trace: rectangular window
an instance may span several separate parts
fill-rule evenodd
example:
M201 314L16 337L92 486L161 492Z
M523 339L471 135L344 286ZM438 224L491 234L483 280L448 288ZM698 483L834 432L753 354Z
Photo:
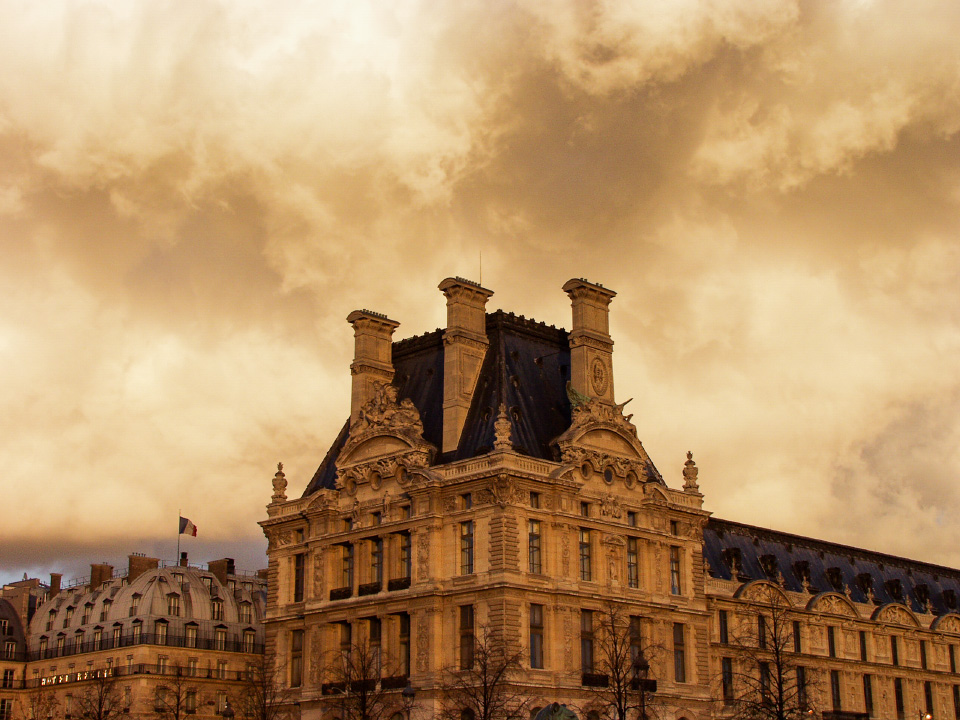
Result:
M582 527L579 531L579 557L580 579L586 581L590 581L592 577L591 560L591 531Z
M404 505L400 507L400 514L402 520L410 519L411 515L411 505Z
M636 663L643 655L642 638L642 617L633 615L629 617L629 644L630 656L632 663Z
M216 697L216 710L217 714L222 715L224 710L226 709L227 701L227 697L225 691L218 691Z
M378 584L382 584L383 578L383 542L382 538L377 537L370 540L370 581Z
M674 673L676 682L686 682L685 659L685 629L683 623L673 623L673 630L674 656Z
M734 699L733 674L732 663L732 658L724 656L721 660L722 697L725 704L731 704Z
M222 600L218 599L214 599L211 603L211 615L213 620L223 620L223 604Z
M246 630L243 634L243 638L242 651L246 653L253 653L255 648L255 632L251 630Z
M217 677L221 679L227 679L227 662L224 660L217 660L217 665L216 669Z
M761 662L759 665L759 678L761 702L765 704L769 704L771 700L770 675L770 665L766 662Z
M580 502L580 515L584 517L590 517L590 502Z
M10 669L6 669L3 673L2 688L13 688L14 684L14 670Z
M342 547L341 580L341 587L349 588L353 589L354 569L354 547L352 543L344 543Z
M637 527L637 511L627 511L627 524L632 527Z
M828 654L831 657L836 657L836 649L835 632L835 628L829 625L827 628Z
M188 677L196 677L198 673L198 658L188 658L187 662L186 673Z
M868 660L867 647L867 640L865 631L861 630L859 633L859 641L860 657L861 661L865 662Z
M460 659L460 669L469 669L473 667L474 653L474 609L472 605L467 605L459 607Z
M680 595L682 591L681 582L680 548L676 546L671 546L669 555L670 559L670 568L671 590L672 594Z
M891 651L892 665L897 666L899 665L899 654L898 641L897 636L891 636Z
M400 534L400 551L399 555L400 569L400 579L411 579L412 564L411 543L411 537L409 532L404 532Z
M13 700L7 699L0 699L0 720L10 720L12 714Z
M670 531L672 535L677 536L679 533L679 523L675 520L670 520Z
M801 626L799 621L793 621L792 623L793 649L795 653L802 653Z
M797 697L798 704L801 710L805 710L807 706L807 682L805 668L799 665L796 669Z
M758 646L760 648L767 648L766 618L762 614L757 616L757 624Z
M927 669L927 644L925 640L920 640L920 653L921 669Z
M293 602L303 602L304 598L305 559L305 553L299 553L294 556L294 577Z
M538 574L542 572L541 553L541 521L532 519L528 521L528 558L529 572Z
M252 604L248 602L243 602L239 604L239 615L241 623L252 623L253 617Z
M221 651L225 649L227 632L225 628L216 628L214 635L214 649Z
M835 712L841 711L842 707L840 680L839 670L831 670L830 675L831 694L832 702L832 707Z
M898 720L904 720L905 714L905 710L902 679L900 678L894 678L895 699L896 713Z
M467 510L472 508L472 493L465 493L460 496L461 502L461 509Z
M157 674L165 674L168 668L168 657L163 655L158 655L157 662Z
M543 639L544 635L543 606L536 604L531 604L529 620L530 628L529 638L530 650L530 664L531 668L539 669L544 667Z
M122 626L116 626L113 629L112 647L120 647L122 644Z
M196 713L197 707L197 690L187 690L185 700L185 709L188 714L192 714Z
M868 716L872 716L874 711L872 684L872 677L868 674L864 674L863 679L864 707Z
M180 596L173 594L167 596L167 615L178 616L180 612Z
M460 541L461 561L460 566L461 574L468 575L474 573L474 525L473 521L460 522Z
M197 625L185 625L185 646L191 648L197 647Z
M410 617L408 613L399 613L399 652L402 674L405 676L409 674L410 668Z
M631 588L639 588L638 545L638 540L634 537L627 537L627 574L628 586Z
M142 635L142 627L140 623L134 623L133 628L133 644L140 644Z
M85 605L83 610L81 624L85 625L89 623L92 606L89 604Z
M925 699L926 713L932 717L934 713L934 707L932 683L929 681L924 681L924 695Z
M372 525L377 526L382 525L382 513L378 511L371 513L371 517Z
M594 669L594 642L593 613L589 610L581 610L580 634L581 656L581 669L583 673L592 673Z
M722 644L728 644L729 642L728 614L726 610L718 610L719 642Z
M102 629L95 627L93 635L93 650L102 650Z
M158 622L155 624L156 638L156 644L161 645L166 645L167 641L168 624L164 622Z
M953 703L954 709L955 720L960 720L960 685L953 685L952 688Z
M540 494L536 492L530 492L529 499L529 503L531 508L536 509L540 509Z
M105 599L102 606L100 616L100 621L106 621L109 611L113 602L108 599Z
M300 687L302 683L302 662L304 630L292 630L290 638L290 688Z
M949 645L948 650L950 673L956 673L956 654L954 645Z

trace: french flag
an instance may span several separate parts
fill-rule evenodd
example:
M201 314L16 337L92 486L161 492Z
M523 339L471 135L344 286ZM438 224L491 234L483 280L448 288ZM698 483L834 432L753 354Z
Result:
M197 526L187 518L180 516L179 519L179 534L184 535L197 536Z

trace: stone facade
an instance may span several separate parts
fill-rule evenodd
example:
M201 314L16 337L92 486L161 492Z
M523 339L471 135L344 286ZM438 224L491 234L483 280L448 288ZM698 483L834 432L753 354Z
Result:
M261 524L270 546L266 638L302 718L337 718L334 669L351 647L375 647L382 667L380 682L401 712L401 688L414 686L419 717L434 717L440 712L446 671L461 666L471 638L492 632L520 651L523 667L509 681L528 698L531 712L555 700L605 717L593 687L607 680L598 671L597 618L615 611L631 619L631 633L642 639L660 720L733 715L737 677L723 678L727 660L743 666L743 651L728 630L749 626L779 607L800 638L790 662L812 669L804 707L831 717L864 711L877 718L915 717L928 707L934 717L960 717L960 677L955 673L960 617L954 614L959 572L708 518L692 454L665 480L640 442L631 414L614 397L608 311L615 292L578 278L562 286L573 304L570 333L506 313L483 310L492 292L458 277L439 284L448 306L448 329L397 342L389 340L398 323L368 310L350 314L357 338L351 415L300 499L288 499L282 465L273 478L273 497ZM865 710L863 675L870 676L873 706ZM890 654L891 642L900 644L896 663Z
M90 580L60 589L58 575L37 602L14 660L15 672L9 692L9 715L2 720L41 717L80 717L83 703L101 685L107 686L126 717L156 718L179 700L182 714L213 717L225 709L228 699L236 704L245 687L244 680L249 665L259 663L264 651L265 579L235 572L232 559L211 562L206 569L182 563L163 567L156 558L132 555L127 569L117 573L110 565L92 564Z

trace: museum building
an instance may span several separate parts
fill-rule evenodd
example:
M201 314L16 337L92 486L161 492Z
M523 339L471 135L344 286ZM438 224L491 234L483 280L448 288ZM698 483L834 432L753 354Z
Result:
M447 327L394 343L395 320L364 309L348 315L355 337L350 415L300 498L287 499L285 474L279 465L263 526L269 559L265 641L289 690L284 699L304 718L344 718L342 671L346 658L366 647L377 658L375 682L388 716L413 702L420 718L448 712L452 678L458 669L471 667L486 637L516 648L521 662L506 680L531 716L550 702L566 703L588 717L608 717L614 672L609 651L611 619L621 619L632 662L633 684L658 720L741 716L757 695L761 717L774 695L787 696L793 712L833 719L959 718L960 571L718 519L705 510L691 453L664 477L646 453L627 408L614 394L613 345L607 318L614 291L579 278L562 286L573 307L570 332L498 310L486 313L491 291L462 278L448 278L439 285L447 303Z

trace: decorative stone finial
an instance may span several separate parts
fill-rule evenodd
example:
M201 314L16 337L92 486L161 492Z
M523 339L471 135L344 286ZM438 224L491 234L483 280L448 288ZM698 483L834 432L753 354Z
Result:
M282 462L278 462L277 471L272 481L274 491L272 497L272 502L283 502L287 500L285 492L287 486L287 482L283 470L283 466Z
M500 403L498 417L494 424L495 434L494 449L500 451L512 449L511 433L512 429L512 424L507 412L505 403Z
M699 487L697 483L698 473L698 468L694 462L692 452L688 450L687 455L687 459L684 465L683 473L684 481L684 492L689 493L699 493Z

